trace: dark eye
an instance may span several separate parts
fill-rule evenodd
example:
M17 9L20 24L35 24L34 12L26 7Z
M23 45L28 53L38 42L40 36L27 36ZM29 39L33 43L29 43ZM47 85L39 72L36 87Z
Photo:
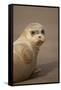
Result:
M34 35L35 33L35 31L31 31L31 34Z
M45 34L44 30L41 30L41 33L44 34Z

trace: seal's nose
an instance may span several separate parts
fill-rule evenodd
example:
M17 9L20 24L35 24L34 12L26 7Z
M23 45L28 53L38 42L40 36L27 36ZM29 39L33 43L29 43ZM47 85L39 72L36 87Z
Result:
M38 37L41 38L41 36Z

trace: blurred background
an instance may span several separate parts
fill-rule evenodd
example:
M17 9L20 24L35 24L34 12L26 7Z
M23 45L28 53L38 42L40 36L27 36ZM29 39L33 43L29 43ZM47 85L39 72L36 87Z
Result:
M45 30L46 41L45 42L40 48L39 55L38 53L37 66L37 72L34 73L30 79L22 82L20 84L40 83L58 82L58 8L48 7L39 7L23 6L14 6L13 9L13 43L16 40L26 27L29 23L36 22L40 23L44 26Z

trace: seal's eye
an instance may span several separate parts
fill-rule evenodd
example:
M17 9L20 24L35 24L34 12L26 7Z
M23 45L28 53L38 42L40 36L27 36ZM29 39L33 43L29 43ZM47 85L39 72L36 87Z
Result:
M34 35L35 33L35 31L31 31L31 34Z
M45 34L44 30L42 28L41 33L44 34Z

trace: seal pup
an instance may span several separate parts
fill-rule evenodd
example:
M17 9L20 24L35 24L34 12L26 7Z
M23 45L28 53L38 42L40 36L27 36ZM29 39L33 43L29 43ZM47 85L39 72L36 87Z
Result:
M34 71L37 63L37 57L39 49L42 44L45 40L45 34L44 27L39 23L30 23L25 29L19 37L13 44L13 82L16 83L20 82L29 78Z

